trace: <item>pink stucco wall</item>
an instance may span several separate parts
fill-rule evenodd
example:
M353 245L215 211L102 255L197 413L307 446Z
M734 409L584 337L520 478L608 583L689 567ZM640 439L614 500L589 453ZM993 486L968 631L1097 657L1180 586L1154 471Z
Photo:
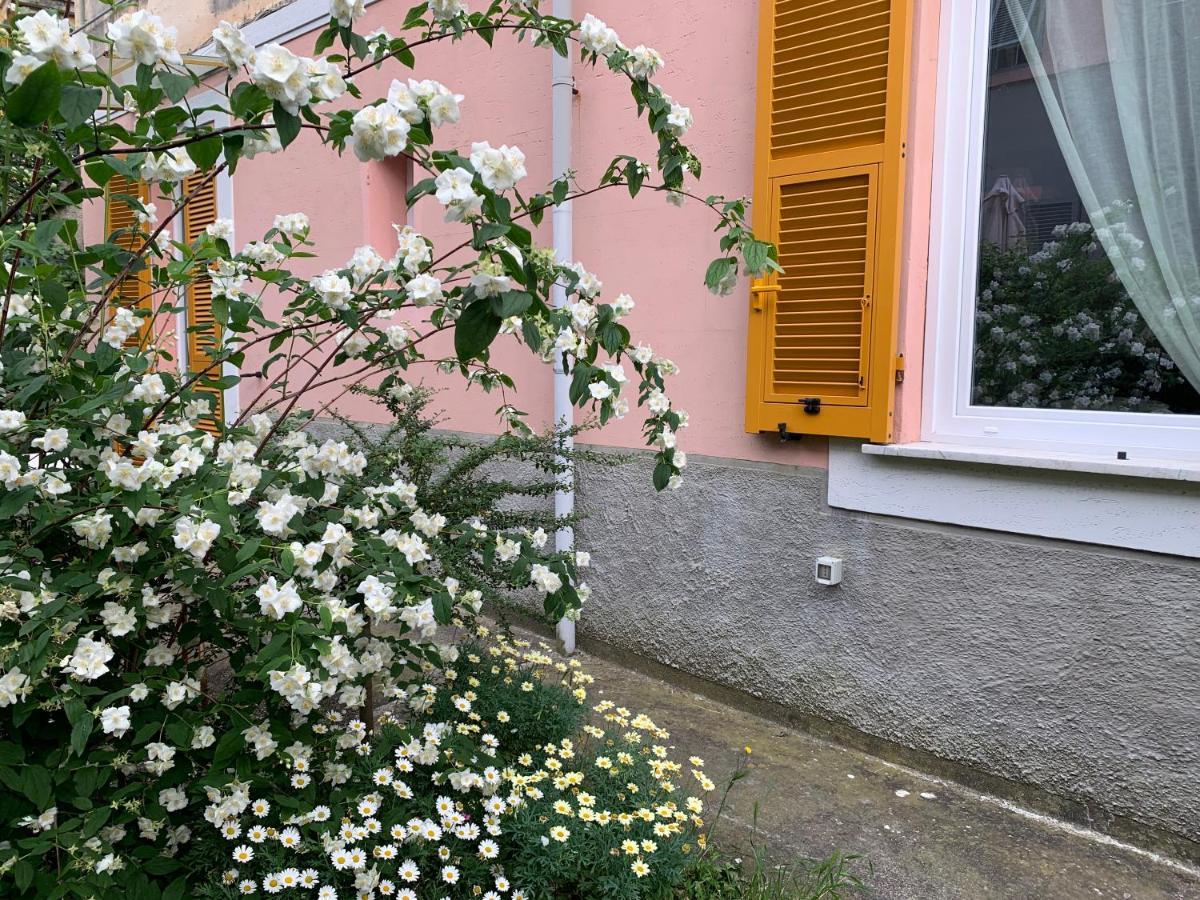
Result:
M904 228L905 241L899 331L899 349L905 358L905 379L898 391L894 440L900 443L918 441L921 435L921 413L931 208L941 0L915 0L912 99L909 138L908 196Z
M639 304L628 323L635 336L674 359L682 369L669 391L677 405L691 412L691 425L683 439L689 452L806 465L823 465L827 447L818 439L783 446L774 438L743 433L746 351L747 297L744 285L730 297L715 298L702 286L703 271L715 253L712 212L695 202L681 210L668 206L659 194L646 194L632 201L622 189L576 201L574 231L576 258L601 278L608 296L629 292ZM688 139L706 166L697 193L739 196L752 192L754 95L758 22L756 10L744 0L710 0L702 9L682 0L640 4L601 0L585 7L613 26L627 43L654 45L668 61L659 81L675 98L691 107L697 123ZM530 184L541 184L549 177L549 56L509 42L499 52L469 51L464 65L461 48L439 47L420 63L467 95L461 141L481 138L520 145L530 158ZM655 143L635 111L625 83L604 70L576 66L575 165L583 184L594 183L615 154L626 153L653 160ZM521 389L520 402L548 424L551 412L551 372L518 349L509 358ZM449 426L473 431L492 430L496 398L477 396L451 402ZM644 446L637 415L587 436L589 442L632 447ZM442 233L437 208L417 208L417 227L434 237ZM548 226L539 237L550 243Z
M670 392L677 405L690 411L692 421L682 443L690 453L811 466L824 464L828 447L822 438L783 445L771 436L743 432L748 299L745 283L729 297L712 297L702 285L703 272L715 252L712 213L696 202L676 210L652 192L632 201L622 189L575 202L575 256L604 281L606 297L629 292L639 304L628 323L635 335L680 364ZM590 10L616 28L626 43L655 45L668 61L660 80L667 91L692 108L696 123L688 139L706 166L697 194L750 195L752 185L758 15L756 5L743 0L657 0L652 4L596 0L577 3L576 15ZM287 153L243 162L233 182L236 229L239 244L263 234L277 212L307 212L321 256L298 267L307 274L342 265L358 245L371 242L385 258L395 249L390 223L405 221L403 168L397 163L362 165L349 155L339 158L307 133ZM478 40L421 48L415 74L395 63L358 81L366 98L382 95L391 77L433 77L466 95L460 126L439 132L438 145L455 142L465 150L472 139L519 145L527 155L526 194L543 186L550 176L550 53L501 35L492 51ZM933 124L939 0L917 0L910 164L900 340L908 365L898 404L898 439L915 439L919 434ZM656 146L635 111L625 82L602 69L576 66L575 162L582 184L594 183L615 153L630 153L652 160ZM553 373L513 340L502 338L493 357L520 385L516 401L538 426L550 424ZM457 381L426 372L427 383L449 387L442 397L447 427L475 432L495 432L500 396L463 391ZM441 246L462 239L463 230L442 223L440 207L430 197L413 210L414 225ZM588 442L635 448L643 445L637 413L587 436ZM404 0L381 0L369 7L361 30L398 26L409 4ZM265 354L250 354L242 391L244 405L260 393L263 381L250 374ZM379 419L381 413L360 400L342 397L337 408L356 418ZM295 52L310 53L315 31L289 43ZM317 408L341 393L331 387L314 397ZM543 246L551 242L549 217L535 235Z

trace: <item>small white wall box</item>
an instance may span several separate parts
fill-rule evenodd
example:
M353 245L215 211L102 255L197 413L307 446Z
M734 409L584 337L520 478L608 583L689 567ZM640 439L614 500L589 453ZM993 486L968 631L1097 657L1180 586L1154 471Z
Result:
M843 578L843 561L839 558L824 556L817 559L815 563L815 579L818 584L831 586L840 584Z

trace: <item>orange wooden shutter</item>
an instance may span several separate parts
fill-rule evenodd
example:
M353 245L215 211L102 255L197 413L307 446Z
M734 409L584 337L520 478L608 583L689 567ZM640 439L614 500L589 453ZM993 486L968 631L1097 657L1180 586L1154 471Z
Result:
M775 431L891 440L894 398L912 0L761 0L754 223L756 232L777 244L783 272L751 285L746 425L749 432Z
M214 317L212 303L212 282L205 269L192 273L186 292L186 347L188 373L203 373L216 358L221 339L220 329ZM198 191L183 210L183 241L189 245L194 243L217 218L216 179L210 178L206 181L207 173L196 173L185 178L183 185L183 196L189 196ZM219 425L224 419L224 393L216 384L223 374L219 365L199 379L192 389L214 397L211 414L200 421L201 427L215 434L220 431Z
M136 198L144 204L150 202L147 183L115 173L105 185L105 227L107 239L131 252L141 249L148 235L146 227L139 222L135 210L126 198ZM145 347L150 339L153 319L151 273L147 266L121 279L113 298L114 306L125 306L144 313L139 330L125 341L126 348Z

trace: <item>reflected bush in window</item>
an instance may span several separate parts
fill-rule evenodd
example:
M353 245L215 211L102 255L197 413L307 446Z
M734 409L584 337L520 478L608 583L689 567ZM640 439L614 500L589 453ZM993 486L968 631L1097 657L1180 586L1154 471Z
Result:
M1200 411L1200 400L1159 343L1132 302L1087 222L1056 227L1053 239L1032 255L1023 244L1006 251L985 240L981 245L975 332L973 401L976 405L1038 408L1191 413Z

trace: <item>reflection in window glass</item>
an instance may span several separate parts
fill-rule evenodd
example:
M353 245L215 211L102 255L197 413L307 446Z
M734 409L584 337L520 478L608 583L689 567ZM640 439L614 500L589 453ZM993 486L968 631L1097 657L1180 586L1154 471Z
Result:
M1005 0L997 0L993 7L986 122L974 357L973 400L976 405L1187 414L1200 414L1200 395L1162 346L1132 300L1097 236L1075 185ZM1021 0L1033 25L1039 12L1039 2ZM1105 153L1104 145L1080 148L1083 153ZM1108 69L1107 61L1094 64Z

